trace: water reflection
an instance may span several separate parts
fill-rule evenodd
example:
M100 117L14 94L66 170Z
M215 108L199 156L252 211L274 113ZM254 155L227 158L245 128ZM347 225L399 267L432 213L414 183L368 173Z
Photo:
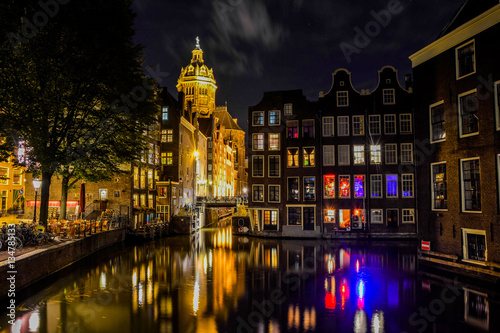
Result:
M204 231L193 236L169 238L138 246L112 248L91 257L62 275L43 291L19 304L17 322L12 326L7 323L7 319L0 319L1 332L224 332L261 333L296 332L395 332L440 331L444 326L450 331L453 327L472 332L495 331L490 316L498 302L492 302L492 295L458 285L454 300L448 303L441 313L433 314L433 320L426 320L418 313L419 307L433 310L447 286L439 281L420 280L417 269L415 247L410 244L372 243L368 244L333 242L285 240L279 241L233 236L229 228Z

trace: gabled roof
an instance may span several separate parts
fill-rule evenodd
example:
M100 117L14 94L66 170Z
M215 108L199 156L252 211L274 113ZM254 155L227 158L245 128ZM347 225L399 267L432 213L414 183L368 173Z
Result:
M213 133L212 123L212 119L211 117L209 118L198 118L199 129L201 133L207 137L212 137Z
M238 130L242 131L241 127L237 124L229 113L230 112L223 110L225 111L214 111L213 114L215 117L219 118L219 123L227 129L234 130Z

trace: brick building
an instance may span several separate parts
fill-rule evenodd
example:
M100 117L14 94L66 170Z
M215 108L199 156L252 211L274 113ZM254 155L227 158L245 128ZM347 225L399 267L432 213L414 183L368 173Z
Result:
M500 262L499 188L500 142L500 108L499 104L500 70L498 63L499 43L495 42L500 34L500 5L497 0L483 1L466 1L439 36L437 40L410 56L413 68L417 101L416 123L421 125L416 128L417 140L425 144L418 168L418 198L420 232L424 240L431 240L431 251L458 257L465 264Z

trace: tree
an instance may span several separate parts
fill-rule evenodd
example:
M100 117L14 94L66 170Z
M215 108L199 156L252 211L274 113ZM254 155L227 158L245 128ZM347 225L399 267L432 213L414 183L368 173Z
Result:
M142 46L133 44L134 33L133 24L135 16L129 0L108 0L52 1L18 0L2 2L0 9L0 116L0 135L6 138L0 148L1 152L11 151L18 141L23 139L30 148L28 170L40 174L42 178L40 221L45 224L48 213L48 203L51 177L58 172L64 173L70 166L82 174L82 166L92 164L94 157L98 166L112 170L114 165L138 158L146 145L144 133L155 119L158 108L156 101L156 85L146 77L142 68ZM110 160L99 166L105 156ZM84 170L93 170L87 166Z

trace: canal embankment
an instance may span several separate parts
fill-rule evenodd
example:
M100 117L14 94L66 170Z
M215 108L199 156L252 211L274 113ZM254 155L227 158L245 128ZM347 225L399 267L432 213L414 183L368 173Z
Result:
M84 258L102 249L125 241L126 229L115 229L117 230L106 231L98 233L79 239L69 240L65 242L45 248L40 248L18 256L14 253L15 261L7 260L0 262L0 276L5 277L0 280L0 301L8 296L9 290L13 289L17 292ZM7 280L6 278L13 275L14 279Z

